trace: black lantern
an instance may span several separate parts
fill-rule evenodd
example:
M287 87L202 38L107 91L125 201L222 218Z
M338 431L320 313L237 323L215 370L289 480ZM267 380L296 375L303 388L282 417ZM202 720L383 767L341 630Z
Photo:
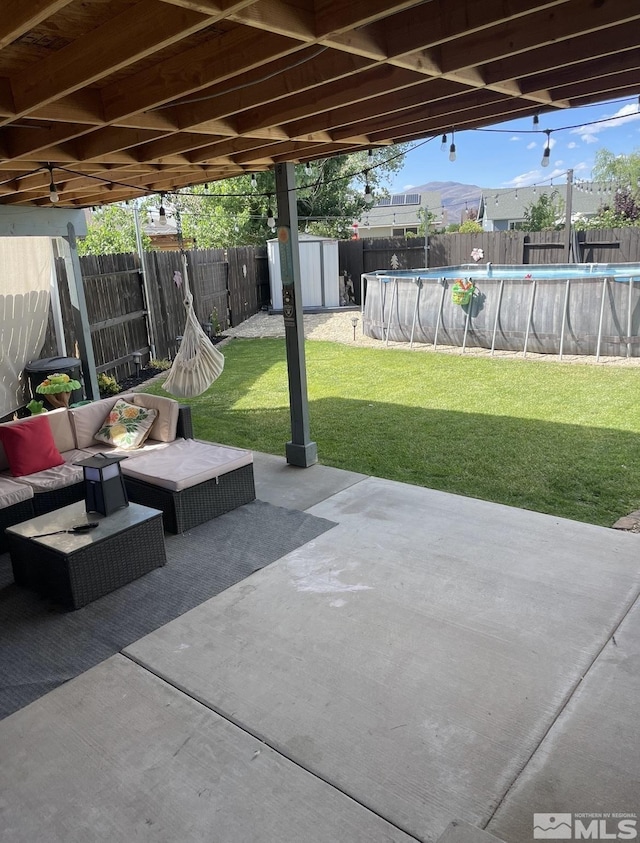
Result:
M127 456L112 456L101 453L75 464L83 466L86 508L87 512L96 512L106 516L111 514L118 509L128 505L128 498L121 470L120 463Z

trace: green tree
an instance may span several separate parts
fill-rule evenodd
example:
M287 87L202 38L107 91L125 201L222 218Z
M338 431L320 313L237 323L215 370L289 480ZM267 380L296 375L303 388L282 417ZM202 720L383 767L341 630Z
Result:
M483 231L482 225L476 220L466 220L461 223L458 229L459 233L469 234L473 234L482 233Z
M552 230L562 228L562 225L557 222L558 218L562 216L564 209L564 203L558 191L555 190L550 193L542 193L538 201L526 207L524 213L524 221L522 225L522 230L527 231L535 231Z
M86 237L78 240L78 251L79 255L96 254L110 254L131 253L137 251L134 215L133 208L122 204L114 204L100 207L91 213L91 217L88 224L88 232ZM151 244L149 238L142 234L143 249L149 249Z
M627 155L616 155L608 149L602 148L596 152L592 176L594 181L603 182L614 182L618 187L627 189L636 199L640 192L640 150L635 150Z
M364 198L367 183L374 196L386 195L385 182L403 167L407 144L375 150L336 156L296 166L297 207L301 231L339 238L349 238L352 233L352 224L369 207ZM165 196L165 208L179 213L181 229L185 240L193 239L200 248L263 244L276 234L267 224L268 210L272 210L275 218L277 211L274 171L270 170L196 186ZM89 226L89 234L82 246L82 254L98 254L136 251L133 209L121 205L105 206L96 211ZM159 205L158 197L149 197L140 204L145 208ZM143 248L150 248L150 240L144 237ZM140 218L147 219L144 209Z

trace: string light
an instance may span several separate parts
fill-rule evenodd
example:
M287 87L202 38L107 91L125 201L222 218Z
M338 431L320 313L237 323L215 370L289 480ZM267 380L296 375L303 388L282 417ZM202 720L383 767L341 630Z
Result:
M159 220L159 225L166 225L166 212L164 206L164 200L165 194L161 192L160 197Z
M50 176L49 193L49 197L51 202L55 204L59 201L59 196L57 188L54 181L53 174L53 166L49 163L48 168Z
M309 161L308 160L305 164L305 173L308 177L312 174L312 170L311 165Z
M536 111L533 116L533 125L536 126L539 124L539 115Z
M374 201L374 197L369 183L369 174L368 169L365 173L366 182L364 194L364 202L368 205L372 205Z
M446 133L442 135L441 142L441 151L445 151L446 150L447 142L447 137Z
M276 221L274 215L271 205L272 198L273 197L269 196L269 205L267 211L267 225L271 230L275 229L276 225Z
M449 150L449 160L453 163L456 159L456 148L455 143L454 130L452 129L451 133L452 141Z
M251 187L254 191L257 187L257 181L256 174L252 172L251 177Z
M543 152L543 156L541 162L541 167L548 167L550 160L550 154L551 150L550 145L550 140L551 130L546 128L545 132L547 136L546 144Z

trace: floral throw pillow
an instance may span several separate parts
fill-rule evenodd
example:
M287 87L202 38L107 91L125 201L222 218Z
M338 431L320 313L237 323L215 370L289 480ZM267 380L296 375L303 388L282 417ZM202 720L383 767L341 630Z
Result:
M147 438L157 414L156 410L132 405L120 398L115 404L94 438L101 443L105 443L124 450L133 450L139 448Z

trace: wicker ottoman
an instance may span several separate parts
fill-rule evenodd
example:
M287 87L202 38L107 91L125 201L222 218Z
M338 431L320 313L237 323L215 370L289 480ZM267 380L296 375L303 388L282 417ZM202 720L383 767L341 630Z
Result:
M166 557L161 512L147 507L131 504L106 517L92 513L88 516L82 501L6 529L15 583L36 591L69 608L77 609L166 563ZM98 527L85 533L67 533L73 526L90 521L98 521Z
M255 499L255 490L252 452L245 450L192 439L175 441L169 447L136 457L121 463L129 500L162 510L165 530L172 533L180 533L249 502Z

